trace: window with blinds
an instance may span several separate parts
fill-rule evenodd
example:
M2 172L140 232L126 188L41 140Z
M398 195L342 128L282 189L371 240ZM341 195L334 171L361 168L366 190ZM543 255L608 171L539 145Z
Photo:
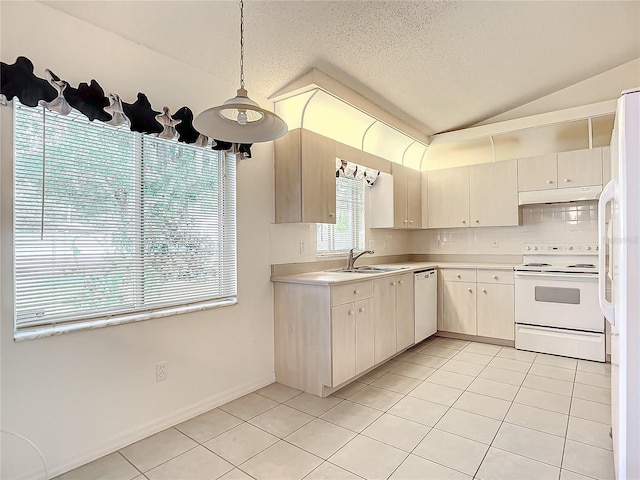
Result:
M146 312L151 316L166 314L169 306L173 313L206 306L210 302L236 299L235 163L224 153L132 132L126 127L115 127L99 122L92 122L75 111L66 117L39 107L29 108L14 101L14 167L15 325L17 331L71 323L96 321Z
M364 223L364 180L341 176L336 178L336 224L317 224L317 254L323 254L346 253L353 248L360 250L364 249L365 241L364 236L365 232Z

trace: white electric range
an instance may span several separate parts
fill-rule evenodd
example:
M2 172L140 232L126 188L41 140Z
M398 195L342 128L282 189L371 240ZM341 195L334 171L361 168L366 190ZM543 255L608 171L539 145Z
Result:
M523 265L515 266L515 347L519 349L605 362L605 329L604 318L598 304L598 243L593 243L523 244Z

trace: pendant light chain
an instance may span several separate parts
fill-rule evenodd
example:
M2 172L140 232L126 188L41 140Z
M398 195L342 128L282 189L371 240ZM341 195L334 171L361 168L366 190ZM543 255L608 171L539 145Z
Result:
M240 56L240 85L243 90L245 85L244 82L244 73L243 69L244 63L244 29L243 0L240 0L240 45L241 49Z

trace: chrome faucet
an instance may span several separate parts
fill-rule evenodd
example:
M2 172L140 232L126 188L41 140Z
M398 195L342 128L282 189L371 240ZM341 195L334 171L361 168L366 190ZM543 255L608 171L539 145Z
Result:
M347 262L348 260L348 262L346 270L351 270L354 268L354 264L357 259L361 256L365 254L374 254L374 251L370 250L367 250L360 253L355 256L353 255L354 249L352 248L349 252Z

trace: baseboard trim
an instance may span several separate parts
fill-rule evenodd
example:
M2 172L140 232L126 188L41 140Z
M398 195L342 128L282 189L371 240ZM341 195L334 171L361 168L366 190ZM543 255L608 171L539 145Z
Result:
M50 479L54 477L114 452L124 447L210 410L270 384L275 381L275 374L271 373L242 384L210 397L195 404L182 408L170 415L145 424L116 436L107 439L102 443L84 451L74 454L73 458L53 465L47 465Z
M448 338L464 340L497 345L511 347L515 347L515 340L508 340L489 337L471 335L452 332L441 331L439 330L436 334L436 336Z

